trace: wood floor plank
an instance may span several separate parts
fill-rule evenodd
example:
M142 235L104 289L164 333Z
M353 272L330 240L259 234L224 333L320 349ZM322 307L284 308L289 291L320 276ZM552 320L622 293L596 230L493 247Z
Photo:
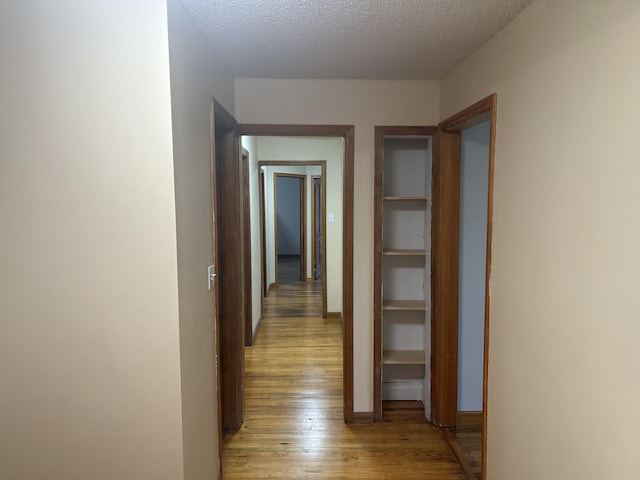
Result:
M465 476L448 444L438 429L425 421L422 405L418 402L385 402L384 422L371 425L348 425L344 424L342 394L342 334L340 318L321 318L321 314L309 315L320 303L321 291L311 281L296 285L277 286L270 291L269 314L265 315L253 345L245 350L246 417L242 429L225 435L223 461L224 478L228 480L273 479L379 479L464 480ZM294 308L287 302L291 300L298 303ZM301 310L306 314L296 315L292 312Z

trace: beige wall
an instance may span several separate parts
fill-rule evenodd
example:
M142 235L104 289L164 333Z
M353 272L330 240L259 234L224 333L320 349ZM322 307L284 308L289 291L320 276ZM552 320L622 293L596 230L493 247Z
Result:
M0 4L0 80L2 100L0 111L0 252L0 477L4 480L44 480L183 479L176 244L166 3L162 2L35 1Z
M236 118L244 123L335 124L355 124L355 237L354 268L356 275L354 290L354 403L355 411L372 411L372 322L373 286L372 282L373 240L373 181L374 125L426 125L438 123L439 117L439 82L414 81L318 80L282 80L236 79Z
M178 0L169 0L168 5L169 33L176 209L181 362L183 436L184 456L184 476L186 480L216 478L219 469L218 448L217 400L215 386L215 349L213 295L207 288L207 266L213 262L210 160L210 97L213 96L232 112L234 105L234 83L216 59L215 54Z
M326 202L327 214L334 213L335 223L326 223L327 260L327 312L342 312L342 192L343 188L342 175L342 166L344 147L342 138L306 138L284 137L258 137L260 161L301 161L326 160L327 173L327 195ZM273 183L273 172L280 172L299 173L307 175L307 237L308 267L310 266L311 254L311 208L312 174L307 172L307 168L314 168L319 172L319 167L268 167L269 172L265 179L267 183ZM271 265L268 272L268 282L275 282L274 261L275 255L273 242L267 263ZM273 192L272 185L268 185L267 189L271 196L270 200L273 204ZM273 222L273 208L270 215Z
M640 40L640 2L634 1L539 0L442 82L442 118L494 91L498 93L498 115L495 180L494 243L488 414L488 479L640 479L640 463L637 452L640 412L638 278L640 267L638 209L640 202L640 142L637 131L640 96L640 65L636 55Z

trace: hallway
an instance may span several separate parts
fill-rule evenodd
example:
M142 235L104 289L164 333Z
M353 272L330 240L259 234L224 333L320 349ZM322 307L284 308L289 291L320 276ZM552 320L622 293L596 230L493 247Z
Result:
M385 407L385 421L379 424L350 426L344 424L342 408L342 342L341 321L337 318L323 319L318 312L321 291L314 282L273 287L265 301L265 315L253 346L245 350L246 419L239 432L226 434L223 458L224 479L331 479L416 479L461 480L465 477L447 443L437 429L426 422L420 406L413 402L388 402Z

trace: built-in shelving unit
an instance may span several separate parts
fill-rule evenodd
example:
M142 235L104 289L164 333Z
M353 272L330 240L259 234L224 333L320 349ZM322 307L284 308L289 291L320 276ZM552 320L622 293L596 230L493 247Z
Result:
M430 344L430 315L431 147L432 127L376 127L376 185L375 250L377 254L374 271L374 280L376 293L374 330L376 359L374 385L376 390L374 414L379 421L382 414L381 401L386 400L421 400L425 406L425 415L429 416L430 399L429 370Z
M424 365L426 362L424 352L423 350L383 350L383 365Z

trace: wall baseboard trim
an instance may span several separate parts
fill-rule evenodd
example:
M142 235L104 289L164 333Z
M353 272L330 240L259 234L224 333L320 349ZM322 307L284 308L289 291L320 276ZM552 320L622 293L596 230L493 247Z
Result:
M483 413L480 409L480 411L457 411L458 424L463 423L477 422L480 423L482 422L482 417Z
M405 381L402 381L390 383L382 383L382 396L383 400L388 400L397 401L410 399L416 401L422 401L422 387L421 382L413 380L409 380Z
M274 282L272 283L270 283L267 289L267 291L272 291L270 290L276 286L276 283Z
M327 318L342 318L342 312L327 312Z
M359 425L374 424L374 416L373 412L353 412L353 425Z

